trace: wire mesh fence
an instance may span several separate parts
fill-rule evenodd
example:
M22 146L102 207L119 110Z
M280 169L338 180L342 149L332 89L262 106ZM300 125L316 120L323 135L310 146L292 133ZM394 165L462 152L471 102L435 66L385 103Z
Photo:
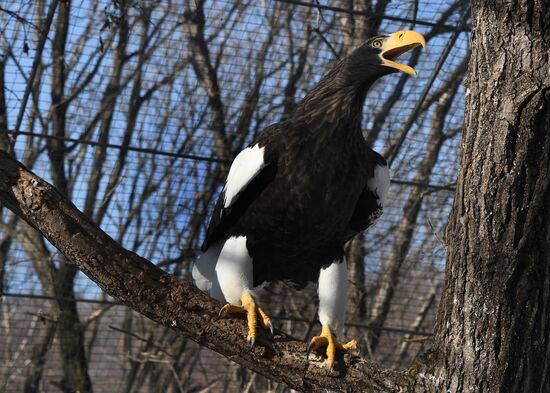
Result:
M369 91L362 122L366 140L386 157L393 157L389 203L378 223L349 245L350 287L346 336L360 339L363 354L389 367L404 367L429 345L444 273L444 227L452 202L464 105L462 83L467 65L469 32L466 6L463 1L440 0L393 2L313 2L286 0L255 2L207 1L138 2L122 1L57 2L58 1L5 1L0 8L2 91L6 103L7 133L13 140L16 157L41 176L53 183L110 235L126 247L187 280L206 228L207 219L231 159L266 126L285 117L337 59L369 36L413 28L427 36L428 51L405 58L418 71L418 78L395 74L382 79ZM73 335L80 345L75 352L94 392L213 391L281 391L285 388L262 378L140 316L111 299L82 274L67 268L62 256L35 231L2 208L0 232L1 312L0 391L69 391L67 345L59 337ZM314 283L298 293L277 282L259 292L278 328L296 337L307 339L318 332ZM70 307L74 303L79 325L69 332L58 321Z

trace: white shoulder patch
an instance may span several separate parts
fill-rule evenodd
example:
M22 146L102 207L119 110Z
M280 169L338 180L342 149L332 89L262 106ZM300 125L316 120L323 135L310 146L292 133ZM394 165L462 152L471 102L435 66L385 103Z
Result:
M390 175L389 170L387 165L376 165L373 178L369 179L367 183L367 187L378 196L378 201L383 208L386 202L386 199L390 183Z
M224 208L228 208L234 202L235 198L252 180L265 166L264 157L264 147L260 148L258 144L257 144L241 151L234 160L229 171L224 189Z

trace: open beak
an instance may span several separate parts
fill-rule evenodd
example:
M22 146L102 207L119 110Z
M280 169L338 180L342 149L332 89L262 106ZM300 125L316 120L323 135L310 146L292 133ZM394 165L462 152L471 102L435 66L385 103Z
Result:
M392 34L383 41L380 56L384 65L406 73L410 75L416 75L416 71L410 66L393 61L404 53L409 51L419 46L426 47L426 42L424 37L420 34L414 31L399 31Z

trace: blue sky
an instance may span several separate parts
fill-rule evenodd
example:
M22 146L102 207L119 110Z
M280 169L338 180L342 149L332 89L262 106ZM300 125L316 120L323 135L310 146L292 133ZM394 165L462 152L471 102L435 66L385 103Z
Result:
M192 212L199 208L194 202L195 193L203 186L210 163L139 152L129 152L125 170L113 196L113 201L101 225L109 234L140 254L155 261L176 257L184 246L187 225ZM71 103L68 110L67 137L77 139L89 128L85 136L88 141L98 141L98 126L88 127L100 112L102 95L113 69L114 49L117 42L117 29L102 28L111 13L118 13L106 0L73 2L65 62L70 70L65 94L70 94L97 65L90 82ZM141 108L130 145L137 148L153 149L170 153L185 153L208 157L215 156L212 134L208 127L211 116L206 95L189 63L178 74L173 81L158 89ZM228 17L231 2L213 1L206 5L207 35L213 34L224 22L228 24L209 44L213 61L222 52L218 73L229 135L237 135L236 122L244 99L256 74L254 59L268 35L273 11L280 3L272 1L254 3ZM147 32L158 45L143 66L141 94L186 61L189 51L181 20L182 4L174 3L170 6L160 5L150 17ZM316 25L317 12L313 10L307 18L300 17L308 11L305 7L297 7L291 32L280 28L261 68L273 72L262 84L260 102L252 127L257 123L260 128L278 120L281 112L280 103L288 74L289 44L299 48L305 33L304 20ZM37 47L37 30L0 12L1 45L9 44L15 54L6 65L7 93L10 127L14 126ZM390 143L412 110L452 34L448 32L432 40L416 68L420 76L408 81L398 106L388 113L384 129L375 147L381 150ZM419 248L427 266L434 263L441 268L444 263L443 251L429 228L428 218L441 232L452 197L452 192L442 191L428 196L413 248ZM392 169L395 179L412 180L425 147L431 111L427 111L412 128ZM66 166L74 182L71 198L82 209L87 190L87 181L92 174L90 165L95 149L92 145L68 143L71 148ZM137 56L132 56L125 64L121 80L127 80L117 103L108 143L120 145L129 119L129 100L136 74ZM321 78L333 56L329 49L317 37L309 53L306 69L297 93L298 99ZM41 289L23 250L17 247L9 267L10 291L39 293ZM394 185L392 204L375 230L369 232L368 240L376 244L380 238L391 239L393 235L388 230L399 220L408 189ZM431 180L435 184L451 184L456 176L459 135L445 144ZM47 123L51 102L51 40L54 35L51 31L42 58L45 68L38 100L40 113ZM397 83L399 76L391 75L368 94L364 125L368 128L369 122ZM461 33L432 88L436 90L466 54L468 45L468 33ZM342 41L341 14L324 10L320 28L335 48L340 48ZM133 205L146 190L148 179L154 179L159 186L144 202L139 215L130 222L125 233L121 233ZM433 22L446 7L447 2L419 2L418 19ZM138 50L143 24L133 23L140 9L132 9L128 53ZM463 120L462 87L447 120L447 128L459 127ZM12 2L3 6L18 13L38 25L32 2ZM44 128L38 123L31 127L28 121L32 105L28 102L21 130L38 134L51 133L51 127ZM372 247L366 268L375 273L388 250ZM98 297L99 289L82 275L78 279L79 296ZM390 5L389 12L394 16L411 17L413 10L407 1ZM116 165L120 148L109 148L103 171L107 177ZM50 179L47 156L43 151L33 168L41 176ZM409 28L408 24L385 20L380 30L384 33ZM16 149L19 157L23 157L29 137L19 136ZM97 195L98 204L105 200L106 176ZM45 147L45 138L35 137L32 144ZM431 27L418 24L414 29L426 33ZM23 51L25 40L30 48L28 54ZM458 14L448 24L458 24ZM171 173L168 178L161 177L168 169Z

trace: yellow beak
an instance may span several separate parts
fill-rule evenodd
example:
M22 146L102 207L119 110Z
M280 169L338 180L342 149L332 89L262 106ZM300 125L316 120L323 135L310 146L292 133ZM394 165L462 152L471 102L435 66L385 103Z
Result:
M411 67L394 61L398 56L419 46L426 47L426 42L424 37L420 34L414 31L399 31L392 34L383 41L380 56L384 65L393 68L411 75L416 75L416 71Z

